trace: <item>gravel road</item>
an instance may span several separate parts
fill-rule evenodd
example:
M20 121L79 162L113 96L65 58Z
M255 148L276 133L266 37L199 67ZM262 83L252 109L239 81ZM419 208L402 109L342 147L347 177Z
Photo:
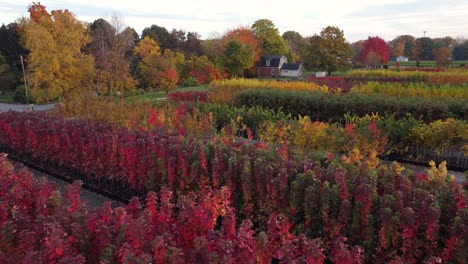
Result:
M19 112L28 111L42 111L51 110L55 108L55 102L54 104L36 105L19 104L7 103L0 103L0 112L15 111Z

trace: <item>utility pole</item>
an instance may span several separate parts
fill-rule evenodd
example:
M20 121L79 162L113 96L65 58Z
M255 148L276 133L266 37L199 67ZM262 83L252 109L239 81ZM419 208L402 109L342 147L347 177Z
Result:
M423 37L426 37L426 32L428 31L423 31L423 35L424 33Z
M24 63L23 57L21 54L20 57L22 66L23 76L25 89L26 99L26 103L29 104L28 95L28 91L26 77Z

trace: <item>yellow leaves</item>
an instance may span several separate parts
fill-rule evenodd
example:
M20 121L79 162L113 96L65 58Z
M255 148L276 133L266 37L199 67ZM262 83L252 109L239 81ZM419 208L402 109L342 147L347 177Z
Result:
M390 166L391 169L394 173L399 175L400 173L407 169L405 167L400 165L398 162L394 161L393 161Z
M468 140L468 125L466 121L449 118L445 120L438 120L433 122L429 124L423 124L412 128L410 136L412 140L418 143L422 144L440 151L443 146L449 146L456 145L465 141Z
M367 94L375 94L375 93L398 97L410 97L433 98L449 98L468 99L468 89L463 85L452 85L448 84L440 85L433 85L421 82L413 82L408 84L396 83L388 83L368 82L368 83L355 86L351 89L350 93Z
M210 101L215 102L223 103L230 102L237 92L250 89L260 89L269 88L283 90L312 91L318 91L329 92L329 88L326 86L320 86L316 84L308 82L279 82L275 80L269 80L247 79L238 78L238 79L223 80L219 80L212 82L210 92Z
M160 48L156 42L151 38L147 36L143 38L135 48L133 52L134 54L135 55L141 57L142 59L143 60L148 62L151 58L151 57L155 56L159 57L160 55Z
M364 157L358 148L353 148L349 154L347 155L343 155L342 157L342 161L346 164L353 164L359 167L361 166L361 161Z
M431 160L428 164L432 167L428 170L428 172L430 176L429 180L440 184L445 184L447 176L447 172L446 161L441 162L438 167L437 169L436 164L435 162ZM451 182L454 178L454 176L450 176L450 177Z
M28 84L30 84L31 91L38 96L38 101L51 100L63 95L70 97L78 94L82 94L89 83L90 78L93 74L94 64L94 60L92 56L83 54L81 50L89 41L84 24L80 21L71 13L67 11L52 11L51 19L39 19L36 21L25 19L21 19L21 40L24 47L31 51L28 57Z

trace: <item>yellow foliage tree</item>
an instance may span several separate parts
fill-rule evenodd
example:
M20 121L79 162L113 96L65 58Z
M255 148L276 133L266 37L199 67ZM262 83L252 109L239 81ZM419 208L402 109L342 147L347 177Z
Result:
M141 40L132 53L140 58L140 62L138 64L138 74L142 84L148 87L155 87L158 85L157 80L157 76L159 71L158 64L161 64L161 57L160 48L156 41L151 38L147 36Z
M146 37L134 48L134 55L138 56L140 60L138 64L138 73L142 83L148 87L155 88L166 91L167 92L177 86L178 78L178 74L176 70L178 63L184 59L177 54L179 53L174 53L167 50L164 51L164 54L161 54L159 45L151 37Z
M22 18L20 22L20 31L22 45L31 52L28 57L28 67L27 82L31 91L37 102L48 100L52 100L63 96L64 98L69 99L87 92L92 85L92 79L94 72L94 60L92 56L82 53L82 48L89 42L89 38L85 24L77 19L74 14L66 10L54 10L49 14L38 16L34 12L32 7L30 7L31 18Z

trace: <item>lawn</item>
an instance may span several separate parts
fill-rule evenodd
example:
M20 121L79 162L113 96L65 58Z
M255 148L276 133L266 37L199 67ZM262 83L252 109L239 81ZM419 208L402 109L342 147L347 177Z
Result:
M156 92L147 92L143 94L136 96L136 98L144 100L153 100L163 98L167 97L166 96L166 92L164 91L160 91ZM209 85L198 85L200 86L186 87L181 87L171 91L169 93L177 92L194 91L208 91L209 87Z
M5 102L9 103L13 102L13 95L0 95L0 102Z
M437 67L437 65L435 61L420 61L420 67ZM416 65L417 61L409 61L405 62L400 62L400 66L416 67ZM468 61L455 61L450 65L453 67L459 67L461 63L462 64L468 65ZM396 66L396 61L389 61L388 64L390 66Z

